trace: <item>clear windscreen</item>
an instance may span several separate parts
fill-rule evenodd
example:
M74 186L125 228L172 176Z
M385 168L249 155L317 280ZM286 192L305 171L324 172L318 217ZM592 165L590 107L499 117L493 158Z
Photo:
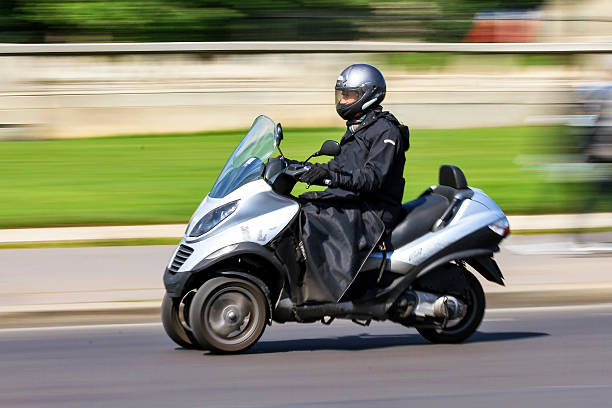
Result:
M228 160L208 196L215 198L220 198L224 197L239 187L251 181L262 178L266 160L272 155L276 147L275 134L275 123L269 118L262 115L257 118L248 132Z

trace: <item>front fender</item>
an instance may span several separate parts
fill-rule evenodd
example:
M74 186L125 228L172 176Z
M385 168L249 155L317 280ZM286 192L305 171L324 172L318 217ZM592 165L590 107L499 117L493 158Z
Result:
M204 258L194 266L191 270L182 272L173 272L166 268L163 279L167 294L171 297L179 297L193 288L194 283L201 280L201 275L215 270L233 259L246 255L251 255L265 260L275 268L274 275L270 277L274 282L274 286L267 282L268 286L282 287L283 278L285 270L283 265L271 250L261 245L251 242L238 243L235 248L217 257L211 258Z

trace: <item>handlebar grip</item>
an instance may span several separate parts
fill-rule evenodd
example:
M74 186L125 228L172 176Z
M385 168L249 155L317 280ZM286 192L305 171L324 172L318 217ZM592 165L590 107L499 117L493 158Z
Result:
M303 174L309 170L310 170L311 166L289 165L285 170L285 174L286 174L293 177L297 179L298 178Z

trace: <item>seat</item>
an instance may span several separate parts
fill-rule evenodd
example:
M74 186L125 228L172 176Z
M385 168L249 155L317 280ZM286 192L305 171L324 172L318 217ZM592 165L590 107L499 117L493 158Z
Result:
M430 231L434 225L444 214L446 219L442 220L443 224L452 218L462 199L460 193L471 195L465 176L459 167L452 165L442 165L439 170L439 185L433 186L421 196L415 200L402 204L405 211L405 218L394 228L388 241L393 249L398 248Z
M392 249L398 248L430 231L433 225L442 215L449 206L450 199L441 194L433 193L423 195L412 201L402 204L405 211L405 217L393 230L389 239Z

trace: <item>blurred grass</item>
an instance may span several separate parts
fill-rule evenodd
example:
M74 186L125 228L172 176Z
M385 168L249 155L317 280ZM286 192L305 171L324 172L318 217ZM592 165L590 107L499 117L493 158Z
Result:
M135 239L115 239L93 240L56 241L24 242L20 242L0 243L0 249L17 249L40 248L61 248L84 247L98 247L121 246L140 246L163 245L176 245L180 242L180 238L137 238Z
M186 222L198 204L210 189L223 165L245 132L237 132L127 136L86 139L0 142L0 192L0 227L167 223ZM412 130L411 149L407 152L405 200L413 199L429 186L437 183L438 168L442 164L455 164L463 169L470 185L484 189L508 214L519 214L573 211L575 196L561 183L545 183L534 168L522 168L513 161L518 155L534 153L550 146L561 130L554 127L514 127L450 130ZM282 147L285 154L292 159L303 160L327 138L340 140L343 129L286 129ZM303 183L297 185L294 194L305 191Z
M377 63L382 65L405 69L409 71L440 70L452 65L456 65L467 66L471 65L480 67L485 66L498 67L502 66L509 67L546 66L568 66L575 65L580 59L578 55L536 54L515 54L511 55L503 54L473 54L440 52L434 53L424 53L412 52L414 53L387 54L377 57Z

